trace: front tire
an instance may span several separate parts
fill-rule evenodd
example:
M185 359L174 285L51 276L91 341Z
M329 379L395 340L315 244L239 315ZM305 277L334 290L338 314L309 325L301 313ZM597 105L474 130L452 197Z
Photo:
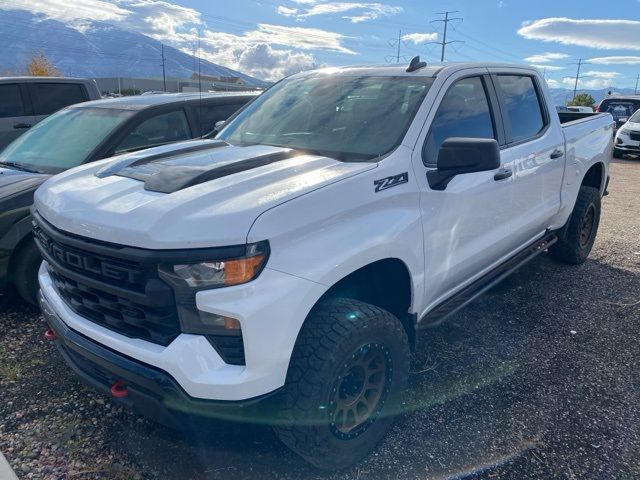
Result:
M613 151L613 157L617 159L622 159L624 155L622 151L616 148L614 148Z
M388 311L366 303L349 299L337 299L315 307L302 329L295 345L282 398L279 425L274 429L283 443L314 466L326 470L335 470L348 467L359 461L372 451L390 428L408 378L410 353L407 335L400 321Z
M573 211L566 225L558 233L558 241L550 247L549 252L554 259L565 263L577 265L583 263L591 251L598 229L601 211L601 199L599 190L593 187L581 186Z

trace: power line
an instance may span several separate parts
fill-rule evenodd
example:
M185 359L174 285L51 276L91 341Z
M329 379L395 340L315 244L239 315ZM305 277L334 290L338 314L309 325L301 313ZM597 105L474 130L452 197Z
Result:
M401 46L403 43L406 47L406 43L402 39L402 31L403 30L399 29L398 38L393 40L389 40L388 44L392 47L396 47L396 55L387 55L384 60L389 63L395 58L396 63L400 63L400 59L403 59L403 61L406 61L406 55L401 55Z
M431 43L441 44L441 57L440 61L444 63L446 45L453 43L464 43L459 40L455 40L447 42L447 35L448 23L452 21L463 21L463 18L457 17L450 18L448 14L456 13L460 13L457 11L447 11L436 13L439 15L444 15L444 19L435 20L430 23L442 22L444 23L443 36L442 42L428 42Z

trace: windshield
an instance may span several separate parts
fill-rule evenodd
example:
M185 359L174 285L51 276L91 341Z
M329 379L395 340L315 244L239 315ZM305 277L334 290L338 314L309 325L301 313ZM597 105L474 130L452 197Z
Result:
M600 108L601 112L609 113L617 120L621 118L630 117L640 106L640 102L624 101L618 101L604 100Z
M91 152L119 125L136 112L134 111L100 108L69 108L56 113L48 117L11 143L0 154L0 162L4 162L38 172L55 174L83 163Z
M336 159L352 161L373 159L388 153L399 144L433 80L427 77L412 77L331 76L319 73L308 76L287 79L276 85L259 97L228 124L217 137L232 144L241 145L261 144L283 146L325 155Z
M640 123L640 109L639 109L630 117L629 122L636 123Z

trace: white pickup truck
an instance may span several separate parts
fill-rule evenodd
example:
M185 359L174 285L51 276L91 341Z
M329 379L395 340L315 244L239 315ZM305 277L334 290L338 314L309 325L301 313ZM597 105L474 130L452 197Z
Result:
M283 442L311 463L326 470L345 467L364 457L384 435L400 407L412 349L419 348L417 331L439 323L528 260L544 251L563 262L577 264L587 259L598 228L601 198L606 192L613 128L610 114L593 114L562 124L539 73L532 68L484 64L425 64L416 59L410 65L333 68L298 74L282 80L230 118L215 139L161 147L76 168L48 180L35 194L34 235L45 259L40 269L41 305L50 327L45 336L55 341L66 361L84 380L140 412L174 426L202 415L233 415L237 412L264 412L275 405L274 428Z

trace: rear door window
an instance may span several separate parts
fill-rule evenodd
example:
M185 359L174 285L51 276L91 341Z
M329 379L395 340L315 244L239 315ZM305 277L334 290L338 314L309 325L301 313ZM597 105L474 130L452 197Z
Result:
M0 86L0 118L5 118L25 116L26 114L22 98L19 84L5 84Z
M547 123L544 114L541 101L532 77L517 75L497 75L497 87L501 93L504 111L505 121L511 132L510 142L520 142L534 137L541 133Z
M33 103L34 103L34 115L49 115L67 106L86 101L88 98L84 88L81 84L65 83L34 83L29 85Z
M190 127L184 110L181 109L176 111L161 113L145 120L132 130L116 148L115 153L120 153L137 150L190 139L192 138Z
M632 116L634 112L640 108L640 102L627 101L621 100L604 100L600 107L600 111L606 113L610 113L616 121L622 118L628 118Z

